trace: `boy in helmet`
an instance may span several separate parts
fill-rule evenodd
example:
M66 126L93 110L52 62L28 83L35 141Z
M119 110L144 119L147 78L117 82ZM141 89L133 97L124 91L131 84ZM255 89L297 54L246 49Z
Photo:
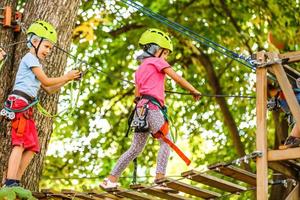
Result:
M143 48L143 53L136 58L141 62L141 63L135 74L135 97L136 107L134 119L132 124L135 128L134 138L131 146L120 158L110 174L100 185L103 189L107 189L117 187L117 181L121 174L132 160L136 158L142 151L150 134L151 135L159 140L160 144L160 149L158 153L155 182L165 176L168 159L170 152L170 146L164 141L171 141L170 134L168 134L168 128L164 129L163 128L167 121L165 105L165 75L167 75L173 79L178 84L189 91L193 96L195 100L199 100L201 93L174 71L166 60L170 52L173 52L173 46L171 41L169 35L158 29L149 29L143 33L139 41L140 46ZM163 132L165 138L160 137L156 137L157 134ZM159 189L167 189L159 187L155 186ZM189 159L186 163L189 164Z
M12 93L9 96L5 104L14 110L22 110L22 112L16 112L13 120L12 118L12 127L11 134L13 147L8 164L7 176L4 185L7 187L19 186L21 178L25 170L31 161L35 153L40 151L37 131L33 117L33 110L31 106L33 102L37 100L37 93L41 86L48 94L56 91L65 84L70 81L80 77L80 72L77 70L73 70L62 76L61 77L53 78L48 77L44 72L40 61L44 60L49 53L50 53L53 46L57 41L57 33L52 25L44 21L35 21L29 28L27 32L27 44L29 51L21 60Z

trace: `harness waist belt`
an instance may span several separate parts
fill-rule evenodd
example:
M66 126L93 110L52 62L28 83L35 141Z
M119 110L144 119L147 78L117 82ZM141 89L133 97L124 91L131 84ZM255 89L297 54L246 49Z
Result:
M20 96L24 98L28 101L29 104L33 102L35 99L35 98L30 96L24 92L17 90L13 90L11 94L19 95Z
M162 109L166 106L162 106L158 100L154 97L149 95L145 95L143 93L140 99L147 99L151 101L152 102L153 101L157 103L158 103L158 104Z

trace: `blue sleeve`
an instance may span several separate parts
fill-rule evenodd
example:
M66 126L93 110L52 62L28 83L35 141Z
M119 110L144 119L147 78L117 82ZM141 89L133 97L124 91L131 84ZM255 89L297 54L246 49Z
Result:
M28 54L24 56L24 60L23 60L26 65L27 66L29 67L27 68L38 67L42 67L40 63L38 58L35 56L29 53Z

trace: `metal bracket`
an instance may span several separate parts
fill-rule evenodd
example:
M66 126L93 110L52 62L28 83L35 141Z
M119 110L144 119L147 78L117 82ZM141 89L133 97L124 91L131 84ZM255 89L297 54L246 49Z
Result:
M254 57L255 59L256 57L256 59L255 63L257 68L258 68L268 67L274 64L283 64L287 62L289 58L282 59L278 58L275 59L271 58L270 60L270 57L273 57L269 55L274 54L275 53L263 52L259 52L259 54L255 54Z
M21 30L20 24L22 17L22 13L20 12L15 12L14 16L14 20L12 17L13 15L11 6L6 6L2 8L0 8L0 25L1 23L4 28L13 28L13 31L16 32L20 32Z

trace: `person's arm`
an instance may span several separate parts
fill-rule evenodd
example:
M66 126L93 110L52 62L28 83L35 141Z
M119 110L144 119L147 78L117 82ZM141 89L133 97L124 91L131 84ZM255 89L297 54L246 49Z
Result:
M68 82L62 82L64 83L60 83L58 84L53 86L47 87L43 85L41 85L42 89L46 91L48 94L52 94L60 90L61 87L67 83Z
M49 78L44 72L41 67L33 67L31 68L33 72L37 78L41 83L43 86L48 87L54 86L60 84L64 84L69 81L79 78L81 73L79 70L72 70L66 74L60 77L54 78Z
M175 72L171 67L166 67L168 68L164 68L163 71L165 73L177 83L182 87L190 92L193 96L195 100L199 100L201 96L201 93L196 89L187 81L182 77Z

